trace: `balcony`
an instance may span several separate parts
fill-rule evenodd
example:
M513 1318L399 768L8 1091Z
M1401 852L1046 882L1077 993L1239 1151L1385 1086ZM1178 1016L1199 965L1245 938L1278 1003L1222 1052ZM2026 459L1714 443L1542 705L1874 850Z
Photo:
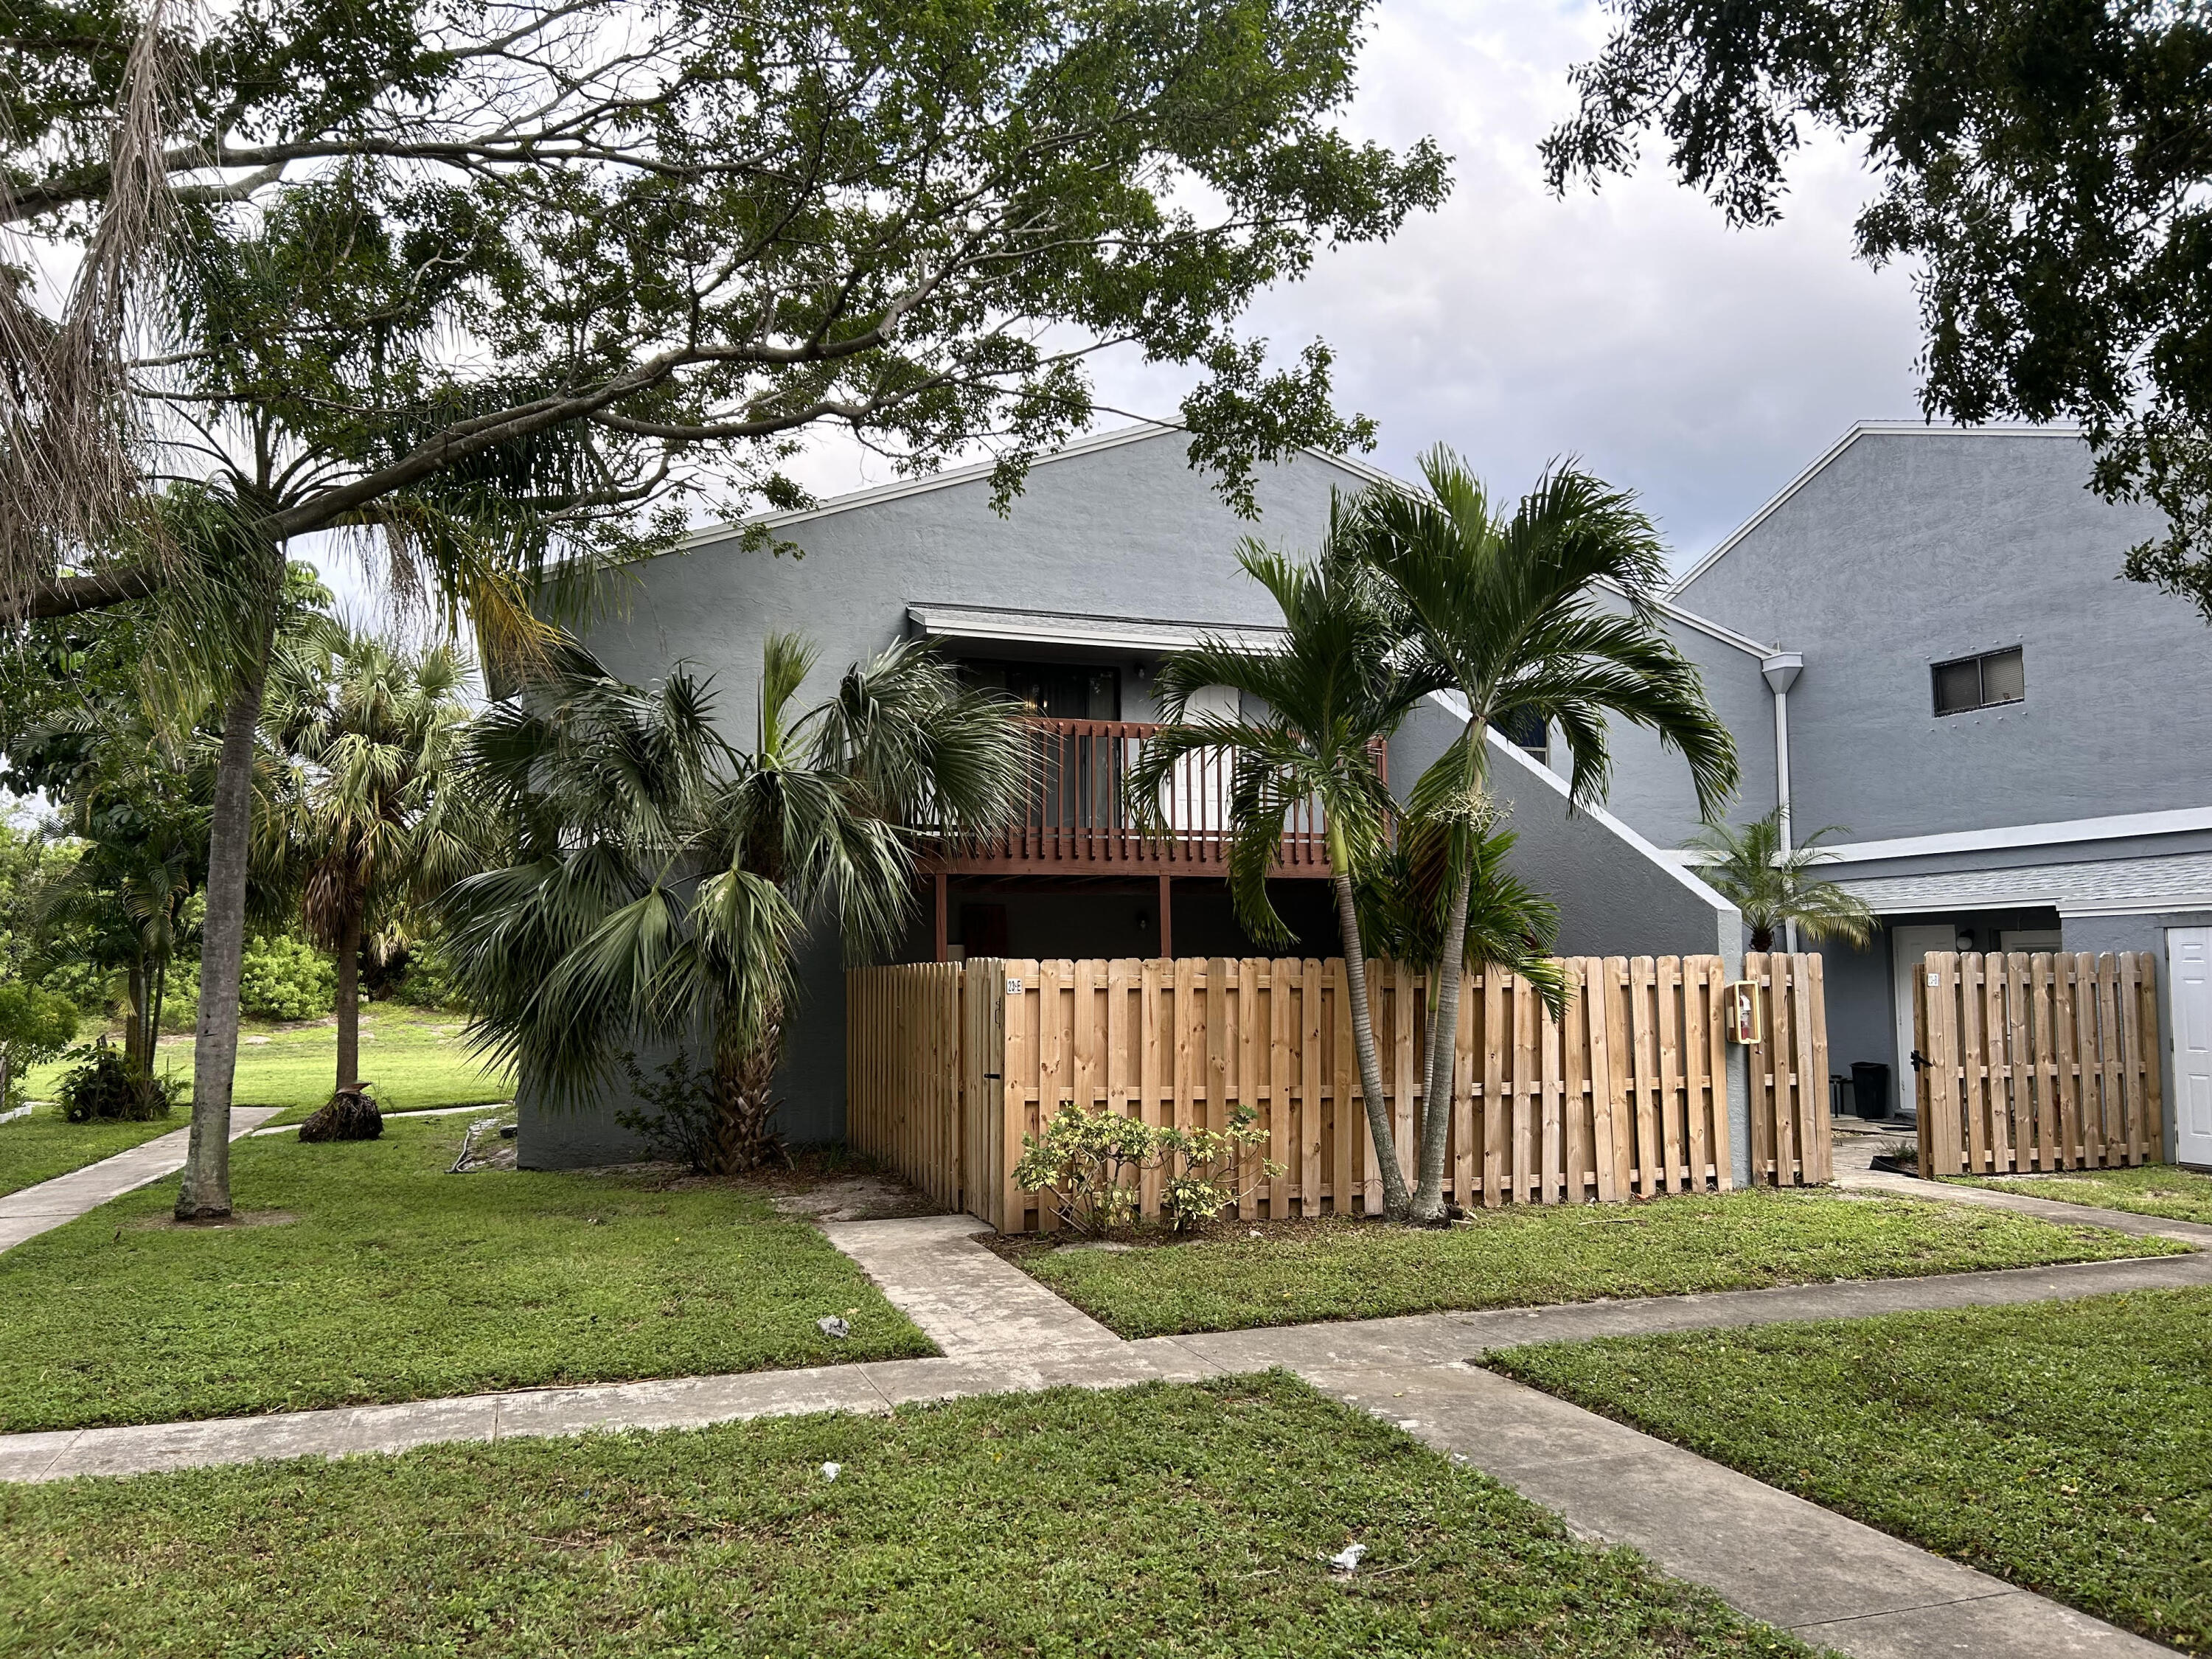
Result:
M1224 876L1227 872L1232 761L1222 751L1203 751L1186 757L1165 787L1165 831L1149 836L1138 828L1128 779L1145 740L1162 727L1141 722L1042 718L1025 721L1030 734L1027 798L1013 822L997 832L949 843L930 863L931 870L948 876L982 874ZM1320 878L1329 875L1323 820L1318 803L1307 802L1292 810L1270 873L1277 877Z

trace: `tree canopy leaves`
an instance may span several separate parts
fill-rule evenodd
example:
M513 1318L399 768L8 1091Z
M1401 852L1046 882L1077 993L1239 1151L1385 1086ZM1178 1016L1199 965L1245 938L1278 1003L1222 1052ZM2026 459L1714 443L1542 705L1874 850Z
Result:
M1094 413L1088 356L1115 346L1204 372L1185 407L1194 453L1248 507L1252 465L1304 444L1359 445L1369 428L1331 408L1325 346L1281 368L1233 323L1261 289L1304 272L1323 244L1379 239L1446 191L1444 158L1426 141L1400 153L1350 140L1332 123L1348 99L1364 0L244 0L191 30L159 13L67 2L21 9L0 186L0 216L36 243L89 240L119 198L112 112L143 29L162 29L173 82L152 167L166 185L155 276L138 296L132 392L149 407L165 469L230 477L270 539L348 525L378 531L479 615L501 571L600 548L670 492L712 481L733 502L804 503L783 466L807 428L838 422L915 471L988 442L1010 494L1035 453L1085 428ZM76 604L46 570L33 607Z

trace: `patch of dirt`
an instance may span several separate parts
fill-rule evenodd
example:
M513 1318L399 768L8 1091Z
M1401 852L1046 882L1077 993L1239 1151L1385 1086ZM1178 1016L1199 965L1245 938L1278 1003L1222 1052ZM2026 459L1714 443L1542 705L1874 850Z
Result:
M869 1173L852 1175L776 1194L769 1199L773 1208L784 1214L830 1222L884 1219L942 1213L943 1206L895 1176Z
M179 1221L171 1216L147 1217L132 1224L134 1231L200 1231L246 1229L291 1224L298 1218L295 1213L276 1209L237 1212L221 1219Z
M838 1149L800 1148L793 1152L790 1166L724 1177L700 1176L673 1162L637 1162L577 1170L572 1173L633 1179L659 1190L681 1191L706 1187L731 1187L762 1194L781 1214L818 1221L872 1220L943 1214L943 1206L895 1175Z

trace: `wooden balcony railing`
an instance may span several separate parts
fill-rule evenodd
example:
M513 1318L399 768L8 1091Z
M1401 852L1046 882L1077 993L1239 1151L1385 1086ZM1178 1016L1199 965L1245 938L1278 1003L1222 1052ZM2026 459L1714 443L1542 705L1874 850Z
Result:
M1194 752L1181 763L1164 789L1164 833L1148 836L1139 830L1128 779L1146 738L1162 728L1140 722L1039 718L1027 722L1031 732L1027 795L1021 811L1005 829L945 844L932 867L950 873L1102 873L1220 875L1226 873L1232 758L1221 750ZM1318 803L1306 802L1290 813L1273 873L1285 877L1326 877L1328 873L1324 823Z

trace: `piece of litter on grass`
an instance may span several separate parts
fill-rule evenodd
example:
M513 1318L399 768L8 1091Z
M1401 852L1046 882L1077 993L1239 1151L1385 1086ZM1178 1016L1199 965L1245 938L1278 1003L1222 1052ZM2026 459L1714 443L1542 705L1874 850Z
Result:
M1328 1564L1334 1573L1343 1577L1351 1577L1367 1552L1367 1547L1362 1543L1353 1542L1328 1559Z
M827 1462L821 1466L823 1475L825 1480L835 1481L838 1477L842 1470L842 1464L836 1462Z
M828 1337L841 1340L849 1336L850 1328L845 1318L836 1316L829 1316L817 1320L817 1328Z

